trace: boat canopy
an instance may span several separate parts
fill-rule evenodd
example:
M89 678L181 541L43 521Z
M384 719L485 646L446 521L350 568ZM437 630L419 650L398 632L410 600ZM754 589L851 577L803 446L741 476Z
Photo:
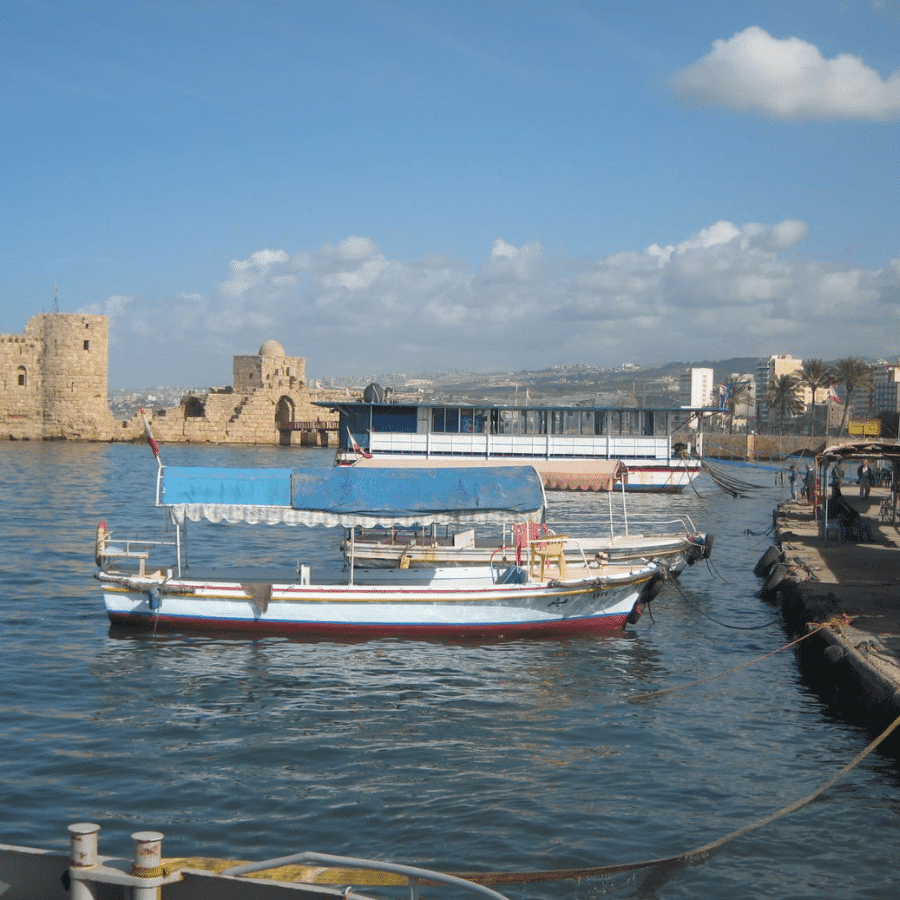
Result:
M201 521L260 524L385 527L442 524L498 524L543 520L545 500L541 477L532 466L389 468L338 467L323 469L179 467L161 466L157 488L157 505L167 507L176 522Z
M878 441L863 441L830 446L825 448L818 454L817 458L826 464L844 459L879 458L900 461L900 446L894 443Z

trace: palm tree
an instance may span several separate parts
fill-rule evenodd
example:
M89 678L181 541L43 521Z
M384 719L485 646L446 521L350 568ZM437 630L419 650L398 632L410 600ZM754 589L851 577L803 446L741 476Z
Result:
M809 433L810 437L814 436L814 423L816 400L816 396L818 389L831 386L837 378L830 366L818 357L803 361L799 376L800 382L811 389L812 399L810 410L810 418Z
M752 395L751 386L751 382L737 378L730 378L725 382L726 392L726 407L728 411L729 429L729 433L733 433L733 424L738 408L749 404Z
M787 415L796 416L804 411L804 404L800 396L800 382L793 374L782 374L771 378L767 386L765 399L769 407L777 410L781 434L784 434L784 421Z
M874 372L871 365L856 357L849 356L838 360L834 366L836 383L842 383L845 388L845 402L840 427L839 434L843 434L846 430L850 412L851 401L854 394L872 388Z

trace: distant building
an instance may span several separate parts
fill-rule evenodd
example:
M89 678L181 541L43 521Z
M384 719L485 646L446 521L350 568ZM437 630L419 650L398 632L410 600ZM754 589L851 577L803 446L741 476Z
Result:
M759 360L757 367L755 379L756 383L757 413L759 421L762 427L775 425L766 398L769 382L784 375L792 375L798 380L799 390L798 395L807 411L812 401L812 390L801 381L802 361L787 355L778 355Z
M329 445L329 435L336 427L337 417L328 418L322 408L313 405L313 400L346 399L345 390L310 390L306 382L305 361L304 357L288 357L279 342L270 339L261 346L257 355L242 355L233 357L233 386L183 396L179 407L153 410L151 425L154 437L159 442L192 442L258 444L300 444ZM136 419L134 425L142 424Z
M885 412L900 412L900 364L896 365L883 363L876 366L873 371L873 411L875 415Z
M714 372L713 368L701 368L688 368L681 374L679 382L679 400L682 406L697 407L705 407L717 405L715 390Z

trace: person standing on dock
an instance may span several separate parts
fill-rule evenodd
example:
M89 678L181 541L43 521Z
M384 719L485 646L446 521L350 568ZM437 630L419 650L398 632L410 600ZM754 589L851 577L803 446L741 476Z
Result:
M813 503L814 472L807 463L803 477L802 497L809 503Z
M857 471L859 482L859 497L869 499L870 491L873 474L867 460L863 460Z
M791 465L789 471L788 476L791 493L791 499L795 502L797 499L797 491L796 487L797 479L797 471L795 465Z

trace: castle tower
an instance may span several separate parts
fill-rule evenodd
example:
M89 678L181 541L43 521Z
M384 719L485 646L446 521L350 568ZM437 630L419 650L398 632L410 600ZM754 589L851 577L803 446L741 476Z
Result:
M23 335L0 335L0 438L38 439L42 437L42 420L41 411L43 394L42 381L42 354L43 350L41 337L32 330L27 329Z
M113 423L108 404L108 320L106 316L94 315L50 313L36 316L26 325L26 334L33 332L40 337L43 349L41 364L41 381L43 437L65 437L100 439L109 437Z

